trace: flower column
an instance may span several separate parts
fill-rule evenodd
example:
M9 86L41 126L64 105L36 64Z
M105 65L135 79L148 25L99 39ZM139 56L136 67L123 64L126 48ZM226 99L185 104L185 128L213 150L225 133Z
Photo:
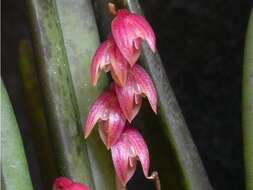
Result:
M92 106L88 114L84 131L86 139L89 135L97 122L99 125L99 133L101 138L108 150L111 149L113 162L117 176L121 183L125 186L135 172L137 160L139 160L142 166L144 174L147 178L153 178L148 176L149 166L150 162L148 148L141 134L136 129L131 126L133 120L139 112L142 102L142 97L147 97L153 111L157 113L157 95L155 87L149 75L141 66L136 64L141 54L141 45L143 41L147 42L153 52L155 52L155 36L151 27L144 17L130 12L124 8L117 11L114 11L116 15L112 22L112 34L101 45L97 50L93 58L91 65L91 79L94 86L97 84L101 71L107 72L110 71L113 81L109 90L105 91L96 101Z

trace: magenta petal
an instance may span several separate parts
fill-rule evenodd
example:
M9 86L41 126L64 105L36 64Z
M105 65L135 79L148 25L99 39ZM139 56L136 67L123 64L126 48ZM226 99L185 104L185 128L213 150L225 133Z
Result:
M136 169L137 160L140 160L143 170L145 176L148 177L149 166L150 162L148 149L146 144L143 138L139 132L135 129L127 124L121 136L116 144L111 147L111 151L114 165L116 173L123 185L127 185L126 184L134 174L134 173Z
M75 182L65 177L60 177L56 179L53 186L53 190L89 190L91 189L87 186L83 184Z
M92 84L95 86L99 77L102 69L106 72L111 71L113 77L115 81L118 85L123 86L125 83L127 76L127 68L128 64L126 59L123 56L117 47L112 37L111 35L107 40L103 42L97 50L93 58L90 69L91 75Z
M71 182L73 181L65 177L58 177L54 182L53 186L53 190L62 190L66 189L71 186L73 182Z
M129 150L128 144L125 143L123 139L120 139L116 144L111 147L112 158L116 173L118 177L123 185L126 185L129 179L128 178L128 164L129 154L128 150Z
M145 18L139 15L132 13L125 9L121 9L123 10L119 10L117 15L112 22L112 33L116 43L123 56L127 59L130 65L133 66L136 62L138 59L140 55L141 50L140 52L141 42L145 39L154 53L155 51L155 47L156 41L154 33L151 27L147 21L146 22Z
M136 94L136 85L135 78L130 74L129 73L125 86L121 87L117 85L115 85L115 88L118 100L121 108L125 116L130 123L131 123L139 111L142 103L141 99L138 99L137 103L137 105L135 100Z
M142 16L135 14L133 14L133 13L129 15L129 19L132 20L134 26L135 24L137 32L135 33L139 33L141 35L140 38L147 41L148 44L153 52L157 51L156 50L156 38L154 32L152 28L145 18Z
M100 96L92 106L89 113L88 114L86 122L85 131L85 138L87 138L91 132L97 122L99 122L100 126L99 127L99 133L102 140L107 147L109 149L119 138L124 128L126 120L124 115L121 109L117 98L115 93L115 89L113 87L112 89L105 92Z
M125 122L126 122L125 118L118 104L117 107L115 107L113 112L110 113L110 115L108 123L108 147L110 147L117 142L121 135L125 126Z
M123 86L124 86L126 81L127 77L128 64L126 59L123 56L116 45L112 38L111 39L113 43L113 46L111 48L111 57L110 61L112 68L112 73L111 73L114 80L118 85Z
M108 137L108 130L107 132L108 126L108 121L101 121L99 124L99 129L98 127L99 135L100 137L103 142L106 146L108 150L111 148L109 147L107 142L108 140L107 141Z
M99 119L106 120L108 119L109 110L108 109L108 104L114 95L111 91L106 91L100 96L92 106L88 114L85 126L84 135L85 133L85 138L87 138L97 122L98 122Z
M124 116L118 104L116 107L112 108L112 109L109 115L108 121L102 121L99 128L99 133L102 140L108 149L110 149L112 145L113 145L117 142L121 135L121 134L123 131L125 124L126 121Z
M90 188L86 185L79 183L73 183L70 187L70 188L66 190L90 190Z
M130 128L126 131L128 138L128 139L130 143L134 148L137 156L141 163L143 170L145 176L148 177L149 165L150 165L149 152L146 144L143 138L139 132L135 129L134 128Z
M110 64L109 53L108 51L111 46L111 42L107 40L104 42L103 42L97 50L92 60L92 61L90 69L91 77L92 84L95 86L96 84L102 69L104 69Z
M136 64L130 70L129 68L128 77L126 83L123 87L121 87L117 85L115 85L115 89L118 100L121 108L125 116L130 123L132 122L132 121L136 116L140 109L142 101L142 96L146 96L154 112L157 113L157 94L156 89L152 81L147 72L140 66Z
M141 66L136 64L131 70L131 74L135 77L136 82L139 86L142 94L143 94L147 97L152 108L155 113L157 113L157 94L156 89L152 81L152 80L149 75Z

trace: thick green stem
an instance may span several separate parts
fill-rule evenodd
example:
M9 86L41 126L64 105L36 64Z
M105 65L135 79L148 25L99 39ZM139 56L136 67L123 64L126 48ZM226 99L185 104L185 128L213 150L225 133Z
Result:
M243 74L243 97L242 104L243 108L242 113L243 128L244 148L245 168L246 174L246 184L247 190L253 190L253 9L250 16L247 33L246 40L244 59Z
M1 151L2 155L1 160L1 165L2 169L1 174L1 185L3 189L8 190L31 190L33 189L28 168L22 141L19 130L13 110L8 95L1 80L1 146L2 150Z

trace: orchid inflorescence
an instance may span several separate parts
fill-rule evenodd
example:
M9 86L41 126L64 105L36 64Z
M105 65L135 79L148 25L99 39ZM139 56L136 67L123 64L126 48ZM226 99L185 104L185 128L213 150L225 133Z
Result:
M112 32L104 42L100 46L93 57L90 69L91 75L91 80L94 87L97 84L101 71L110 72L113 79L110 88L99 97L92 106L88 114L84 130L85 138L89 136L96 123L99 123L99 134L107 149L111 150L112 158L117 176L120 182L125 186L136 170L137 160L139 160L142 166L144 175L149 178L148 174L150 161L148 149L143 137L138 130L130 125L140 110L142 102L142 97L147 97L153 111L157 113L157 96L156 89L149 74L137 63L141 53L141 45L143 41L146 41L152 51L155 52L155 46L156 42L155 35L150 25L144 17L130 12L126 9L120 9L115 12L115 17L112 22L111 27Z

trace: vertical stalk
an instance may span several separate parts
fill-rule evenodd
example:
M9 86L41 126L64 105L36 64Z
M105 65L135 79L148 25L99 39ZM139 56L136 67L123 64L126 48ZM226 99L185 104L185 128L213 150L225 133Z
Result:
M242 87L243 85L242 114L243 129L244 149L245 169L246 175L246 186L247 190L253 190L253 10L252 8L251 13L249 20L248 28L246 38L243 72L243 82Z

